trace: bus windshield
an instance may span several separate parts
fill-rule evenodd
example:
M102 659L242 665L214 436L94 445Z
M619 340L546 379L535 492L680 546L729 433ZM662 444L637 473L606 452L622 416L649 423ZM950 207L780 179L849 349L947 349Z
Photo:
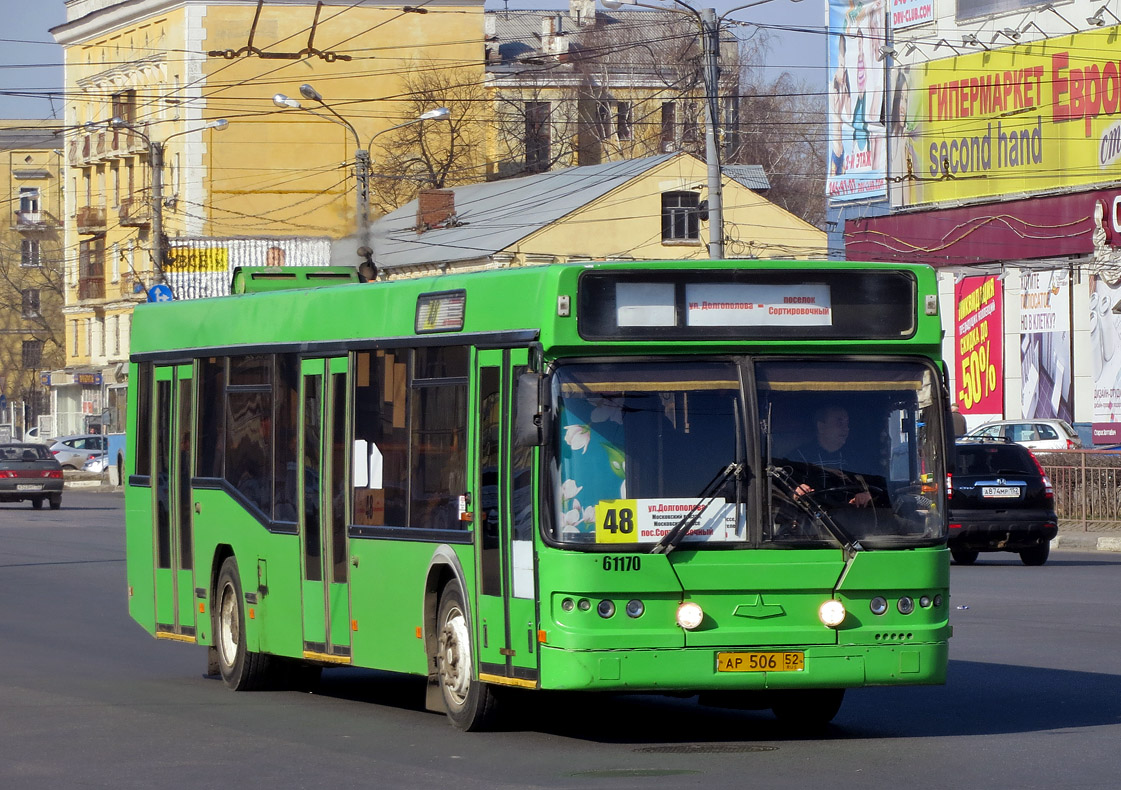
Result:
M561 540L588 543L653 545L695 508L706 485L736 459L741 442L742 391L738 366L731 363L675 363L574 364L558 367L553 383L560 437L556 467L554 538ZM734 482L730 482L713 498L706 497L704 510L684 541L724 542L744 540L744 514L735 501Z
M936 369L922 362L748 360L739 358L723 361L562 364L552 377L557 419L557 445L552 468L554 511L552 537L561 542L643 550L658 543L688 516L693 522L681 542L692 547L744 544L772 547L868 549L937 544L945 539L944 460L941 454L941 400ZM743 463L744 474L725 474L729 466ZM742 385L753 370L754 387ZM749 433L743 425L758 425Z
M913 362L773 361L756 363L755 376L767 486L763 540L782 545L835 545L839 535L859 548L868 548L937 543L945 538L944 460L941 456L941 404L935 371L930 366Z

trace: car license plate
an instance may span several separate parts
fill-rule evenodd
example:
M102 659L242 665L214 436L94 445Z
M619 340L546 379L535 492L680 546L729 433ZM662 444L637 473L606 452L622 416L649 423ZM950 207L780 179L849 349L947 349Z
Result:
M30 484L18 484L15 488L19 491L37 491L42 490L42 485Z
M717 652L717 670L721 672L771 672L800 671L804 670L804 653L800 651L793 651L769 652Z
M1020 487L1007 486L986 486L982 488L982 496L985 498L1019 498L1021 491Z

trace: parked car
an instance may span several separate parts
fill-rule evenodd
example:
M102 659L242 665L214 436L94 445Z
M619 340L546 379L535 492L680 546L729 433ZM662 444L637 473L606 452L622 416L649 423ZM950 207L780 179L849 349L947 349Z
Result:
M88 459L106 454L106 440L104 436L93 434L84 434L60 437L50 446L50 450L64 469L81 469Z
M953 560L960 564L973 564L981 552L1006 551L1018 553L1024 565L1043 565L1049 556L1050 542L1058 533L1052 485L1032 452L1024 446L1002 438L967 438L956 441L956 458L950 482L949 518L949 546Z
M1002 437L1034 450L1057 450L1080 449L1082 445L1081 438L1071 425L1063 419L1044 419L995 421L984 424L967 433L967 437L997 438Z
M82 467L82 471L101 474L106 471L108 464L108 457L106 453L89 459Z
M49 502L51 509L60 509L64 480L61 466L45 445L30 443L0 444L0 502L30 501L34 508L41 509L45 500Z

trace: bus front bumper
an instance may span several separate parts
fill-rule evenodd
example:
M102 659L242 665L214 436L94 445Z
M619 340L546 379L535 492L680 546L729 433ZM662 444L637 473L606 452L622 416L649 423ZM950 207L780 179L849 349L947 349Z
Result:
M575 651L540 646L541 688L560 690L592 690L672 693L683 692L817 688L851 688L888 685L936 685L945 683L948 649L948 642L868 645L816 646L801 648L758 648L730 651L708 648L595 651ZM801 669L790 671L721 671L717 669L719 653L792 652L803 652L804 661Z

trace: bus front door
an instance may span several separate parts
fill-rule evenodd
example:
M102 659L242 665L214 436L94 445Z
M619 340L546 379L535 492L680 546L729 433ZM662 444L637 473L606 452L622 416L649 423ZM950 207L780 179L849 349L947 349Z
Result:
M192 368L189 364L155 368L155 408L153 414L154 469L153 504L155 511L155 569L156 633L158 637L194 642L196 638L196 626L193 602L194 589L191 480L193 443L192 431L194 406Z
M533 547L532 496L532 448L518 448L512 440L517 376L525 370L528 353L525 349L510 350L481 350L476 353L474 402L476 411L475 464L475 488L477 577L479 581L476 643L479 647L479 672L481 680L506 685L536 687L538 667Z
M303 360L301 369L299 450L300 478L300 524L302 559L303 652L305 658L336 663L349 663L351 654L349 580L345 475L348 455L345 444L347 392L347 358Z

